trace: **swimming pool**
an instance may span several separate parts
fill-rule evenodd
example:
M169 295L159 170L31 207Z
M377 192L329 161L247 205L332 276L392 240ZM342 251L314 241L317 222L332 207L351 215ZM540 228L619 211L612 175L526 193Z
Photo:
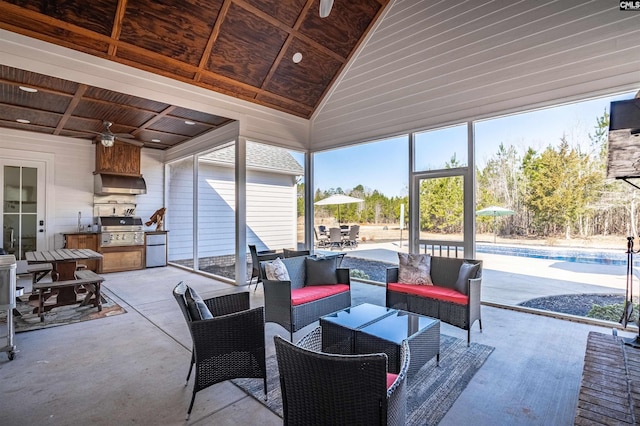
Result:
M523 247L515 246L505 246L486 244L477 244L476 251L480 253L495 254L535 258L544 259L559 260L570 262L612 265L627 265L627 257L626 248L619 251L607 251L587 250L563 248L542 248L527 246ZM636 257L640 260L640 254Z

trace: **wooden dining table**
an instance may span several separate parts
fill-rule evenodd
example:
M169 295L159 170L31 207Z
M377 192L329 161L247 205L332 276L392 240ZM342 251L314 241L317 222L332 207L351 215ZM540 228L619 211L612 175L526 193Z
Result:
M57 249L46 251L33 251L25 253L25 258L28 264L41 264L48 263L52 265L52 270L51 275L53 281L64 281L76 279L75 273L78 260L97 260L100 264L103 257L101 253L88 249ZM77 303L77 295L74 287L62 287L57 290L56 306Z

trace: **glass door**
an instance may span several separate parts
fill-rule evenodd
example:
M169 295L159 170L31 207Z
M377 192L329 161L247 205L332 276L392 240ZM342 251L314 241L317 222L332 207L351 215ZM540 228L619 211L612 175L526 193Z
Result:
M0 162L2 166L2 172L0 176L0 188L3 205L2 224L3 234L2 247L7 254L13 254L19 260L24 259L24 252L33 251L45 246L44 189L44 165L36 162L21 162L22 164L14 164L6 159Z
M454 257L463 257L464 225L464 177L460 175L441 176L437 177L417 178L418 203L419 251L428 253L435 256Z

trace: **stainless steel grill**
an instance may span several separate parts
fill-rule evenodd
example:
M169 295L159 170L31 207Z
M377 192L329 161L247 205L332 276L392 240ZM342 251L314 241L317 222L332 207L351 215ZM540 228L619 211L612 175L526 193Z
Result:
M131 216L102 216L98 218L101 231L101 247L133 246L144 245L144 236L142 218Z

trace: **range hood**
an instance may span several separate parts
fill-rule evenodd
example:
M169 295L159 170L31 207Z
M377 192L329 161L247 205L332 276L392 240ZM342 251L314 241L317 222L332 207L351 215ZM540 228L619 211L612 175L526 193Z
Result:
M101 173L94 176L94 191L95 195L125 194L133 195L146 194L146 183L142 177L119 175Z

